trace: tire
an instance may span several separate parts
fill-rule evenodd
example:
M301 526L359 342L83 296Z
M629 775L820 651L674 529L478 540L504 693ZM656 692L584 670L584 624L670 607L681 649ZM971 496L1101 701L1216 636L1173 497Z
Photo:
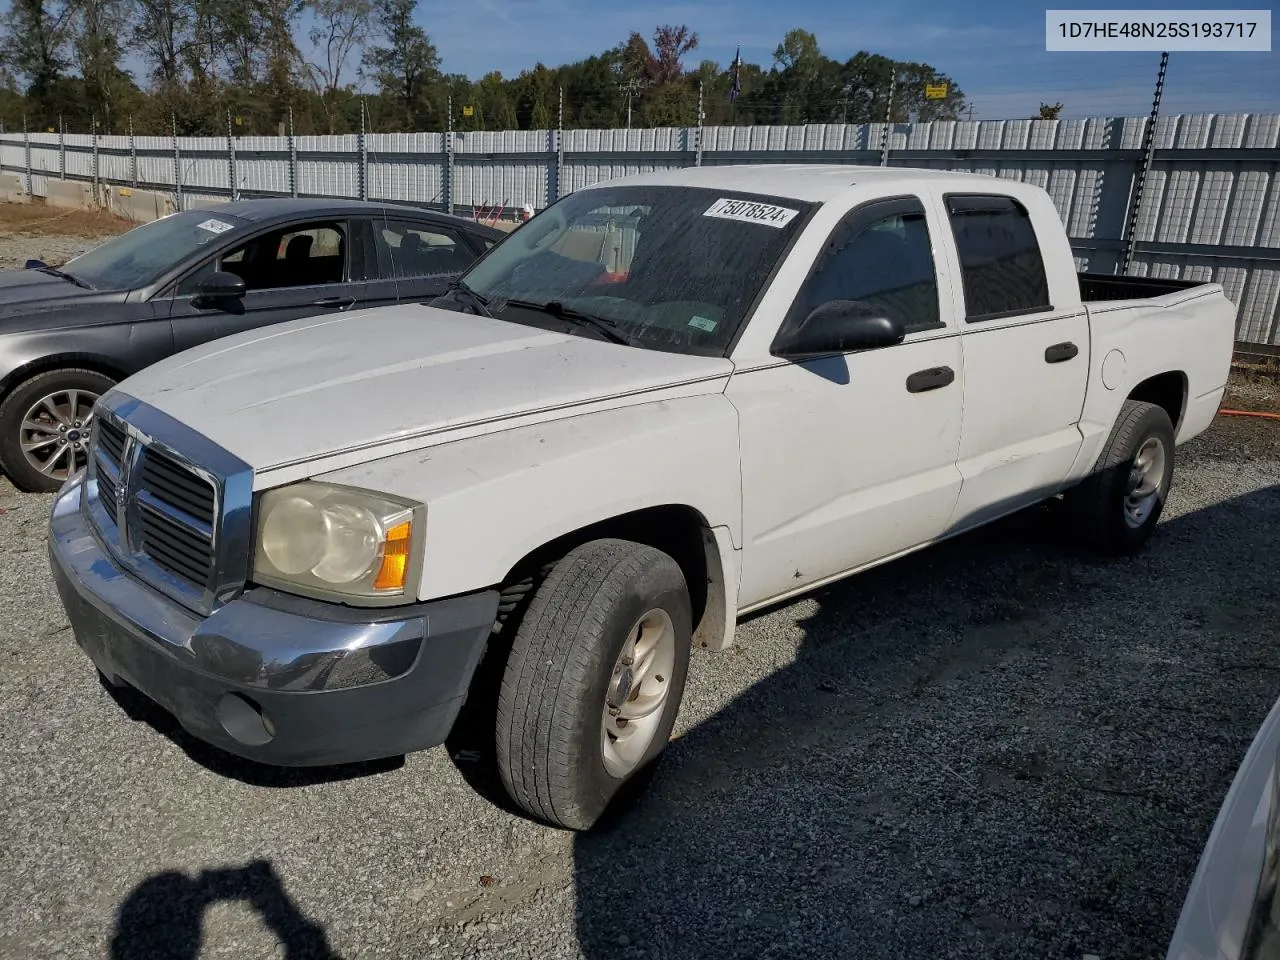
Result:
M515 804L538 820L572 830L589 830L605 814L620 811L645 787L670 737L687 677L692 628L689 592L680 568L670 556L649 546L622 540L596 540L574 549L555 565L537 590L518 628L504 673L495 723L495 749L502 785ZM634 726L617 727L622 712L639 714L661 694L662 704ZM619 671L631 671L619 660L625 648L635 653L635 683L627 683ZM613 740L606 729L621 730L625 739ZM650 645L669 654L647 656Z
M68 475L88 460L88 419L84 415L94 401L114 386L115 380L88 369L61 369L41 373L19 384L0 404L0 469L18 489L30 492L54 492L60 487ZM55 436L58 426L66 427L66 436L79 438L80 444L55 442L52 447L60 455L51 472L44 472L29 460L23 446L24 440ZM49 428L48 434L23 428L29 414L43 398L63 398L38 413L38 421ZM70 416L73 401L79 414ZM43 447L35 456L45 456ZM73 425L78 421L83 425L78 428ZM67 422L60 424L59 416Z
M1092 473L1084 482L1067 492L1066 499L1073 528L1087 546L1105 555L1116 556L1134 553L1145 545L1158 523L1172 480L1175 456L1175 435L1169 416L1164 409L1150 403L1126 400ZM1139 497L1135 495L1149 488L1149 495Z

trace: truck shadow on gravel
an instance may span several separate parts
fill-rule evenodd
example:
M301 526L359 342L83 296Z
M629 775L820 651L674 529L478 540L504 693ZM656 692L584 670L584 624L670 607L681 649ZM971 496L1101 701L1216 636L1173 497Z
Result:
M161 872L140 883L120 906L110 944L110 960L194 960L202 954L205 913L217 903L243 903L258 914L263 924L278 941L279 950L273 955L291 960L342 960L330 948L325 930L302 914L285 889L269 861L257 860L240 867L203 870L193 877L178 871Z
M587 958L776 957L1163 957L1190 879L1223 796L1251 738L1280 690L1280 609L1273 578L1280 561L1280 488L1274 487L1163 522L1147 551L1134 558L1105 562L1062 547L1061 514L1052 503L857 577L791 607L753 618L744 631L803 631L797 658L672 744L647 796L602 832L576 838L575 867L578 942ZM720 656L752 657L752 644L744 645Z

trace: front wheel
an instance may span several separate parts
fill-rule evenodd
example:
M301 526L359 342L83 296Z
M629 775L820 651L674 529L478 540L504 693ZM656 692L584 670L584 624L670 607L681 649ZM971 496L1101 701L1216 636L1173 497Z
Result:
M1092 474L1078 486L1067 492L1066 498L1076 532L1093 548L1107 555L1121 555L1135 552L1147 542L1159 520L1171 484L1175 457L1175 434L1170 418L1164 409L1150 403L1128 400L1124 404Z
M555 565L537 590L518 629L505 670L496 719L496 753L502 784L516 805L546 823L576 830L590 829L607 809L616 810L642 787L670 738L687 676L691 639L691 607L687 585L680 568L669 555L646 545L622 540L596 540L574 549Z
M18 385L0 404L0 467L18 489L34 492L55 492L69 476L86 464L94 405L114 384L113 380L94 371L82 369L63 369L41 373Z

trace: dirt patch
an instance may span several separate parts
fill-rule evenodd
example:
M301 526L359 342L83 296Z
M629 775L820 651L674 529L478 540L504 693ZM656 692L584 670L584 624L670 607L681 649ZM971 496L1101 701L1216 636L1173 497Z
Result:
M52 265L58 265L103 241L131 229L134 224L106 211L64 210L48 207L41 200L25 204L0 204L0 269L20 268L27 259L39 259Z

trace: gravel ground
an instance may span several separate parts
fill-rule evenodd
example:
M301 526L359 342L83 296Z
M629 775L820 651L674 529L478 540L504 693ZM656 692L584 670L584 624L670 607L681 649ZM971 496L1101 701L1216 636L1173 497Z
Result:
M39 259L53 265L62 263L128 228L129 224L107 215L80 211L59 211L40 204L0 204L0 270L21 268L28 258Z
M1273 586L1280 550L1280 424L1222 417L1208 434L1182 449L1173 496L1152 547L1138 558L1104 563L1062 547L1055 509L1035 510L744 622L729 654L696 654L678 736L646 800L606 834L583 838L538 827L492 802L484 764L441 748L375 767L276 774L201 748L146 705L107 694L74 644L50 583L42 538L50 498L21 495L0 483L0 957L618 957L1162 957L1211 822L1250 739L1280 691L1280 604Z

